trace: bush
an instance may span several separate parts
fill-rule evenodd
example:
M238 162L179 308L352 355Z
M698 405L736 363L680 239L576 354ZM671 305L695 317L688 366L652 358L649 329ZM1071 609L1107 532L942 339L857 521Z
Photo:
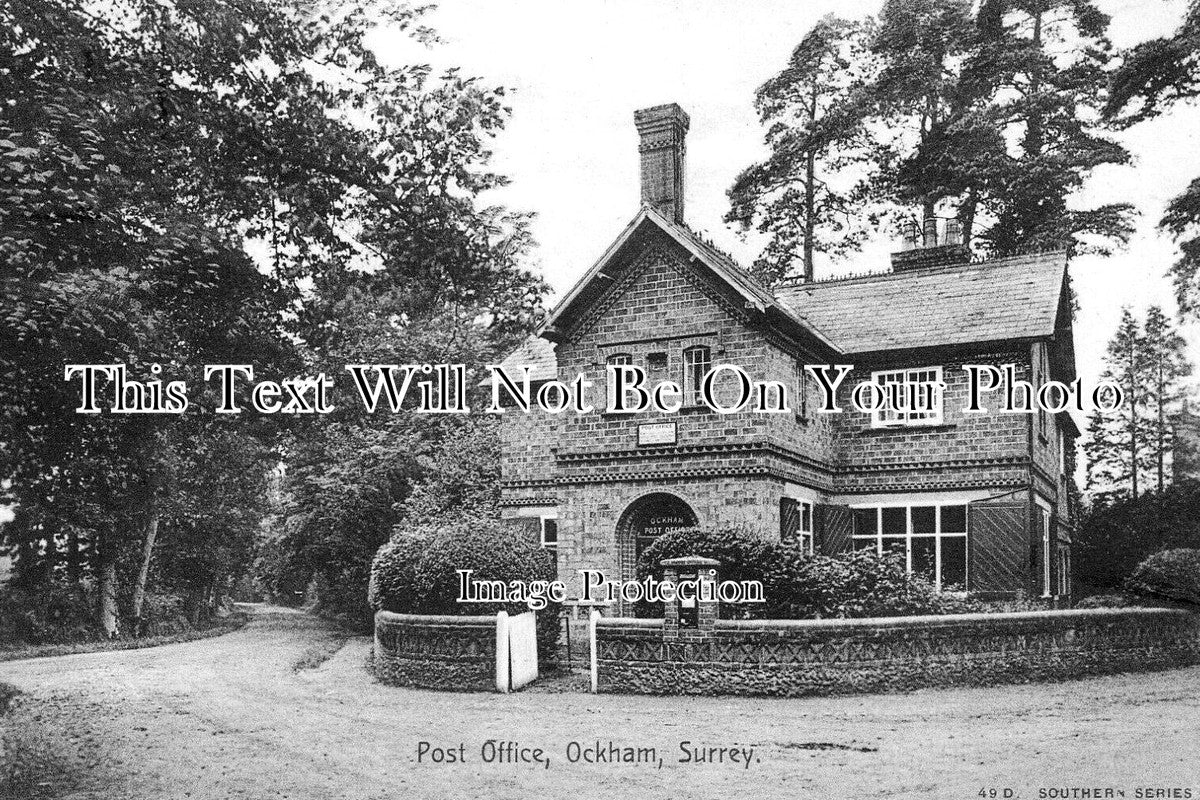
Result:
M473 570L473 579L501 581L551 581L557 578L556 564L552 555L529 538L517 535L497 519L472 519L445 523L437 535L399 533L378 551L372 566L368 597L373 608L401 613L466 616L492 614L502 610L515 615L529 610L525 603L459 603L459 569ZM552 603L537 612L539 651L545 658L554 659L559 631L559 604Z
M715 529L696 527L671 531L658 538L642 553L637 565L637 578L641 580L649 576L659 581L664 577L661 562L665 559L695 556L715 559L720 562L720 579L733 581L758 580L767 585L767 574L777 560L776 543L767 542L746 530L737 528L725 528ZM724 604L720 611L722 618L746 618L763 616L761 606ZM658 617L662 615L660 603L639 602L635 608L635 615L643 617Z
M693 528L674 531L659 538L643 553L638 565L638 580L651 576L662 579L662 559L692 555L713 558L720 562L720 580L760 580L764 588L765 604L721 605L721 618L785 619L842 618L968 613L986 610L984 605L956 594L940 593L930 581L907 572L901 558L862 550L830 556L806 554L798 540L768 542L745 530ZM661 617L661 604L640 603L635 610L639 616Z
M1126 589L1135 594L1200 604L1200 550L1180 548L1156 553L1143 560L1126 581Z
M774 616L785 618L854 618L967 613L982 610L978 603L955 594L939 592L931 582L920 576L908 572L901 557L889 554L881 556L870 550L859 550L832 556L797 556L798 549L783 550L784 557L773 578L771 589L775 594L769 609Z
M74 644L106 640L95 619L97 598L94 584L88 580L77 584L53 583L36 589L8 588L0 590L0 643L31 645ZM141 636L172 635L192 629L184 614L183 601L176 595L147 593L143 599ZM125 636L134 632L132 621L123 618L119 627Z
M1176 483L1161 493L1146 493L1133 500L1122 500L1109 505L1098 505L1084 517L1072 553L1076 580L1085 587L1118 590L1143 560L1156 551L1178 548L1200 548L1200 481L1188 480Z

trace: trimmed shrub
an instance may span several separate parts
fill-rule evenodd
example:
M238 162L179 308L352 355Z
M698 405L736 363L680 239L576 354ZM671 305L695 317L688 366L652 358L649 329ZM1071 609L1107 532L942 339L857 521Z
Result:
M473 519L445 523L439 532L434 536L398 534L378 551L372 566L368 600L373 608L401 613L464 616L494 614L501 610L515 615L530 610L525 603L459 603L459 570L472 570L472 579L495 581L553 581L557 576L556 564L552 555L536 543L516 534L498 519ZM559 630L559 604L551 603L537 612L539 650L544 662L554 658Z
M1126 589L1136 594L1181 601L1200 605L1200 550L1180 548L1161 551L1150 556L1137 566L1133 573L1126 581Z

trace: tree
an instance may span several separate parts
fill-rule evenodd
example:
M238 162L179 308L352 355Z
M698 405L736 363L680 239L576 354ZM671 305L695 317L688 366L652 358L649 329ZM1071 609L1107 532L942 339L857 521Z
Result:
M725 221L737 223L745 232L753 226L770 238L751 270L769 285L786 276L799 259L804 280L813 281L815 251L837 254L856 248L863 238L863 230L852 223L853 188L838 189L837 182L847 182L846 172L863 163L864 128L844 113L854 87L861 82L865 55L866 26L827 15L807 34L793 52L785 69L758 88L754 104L767 133L768 159L744 169L728 192L731 206Z
M965 0L886 0L875 20L862 26L871 32L849 66L857 78L847 90L830 96L831 106L821 113L857 146L856 132L869 131L868 147L860 153L836 138L819 155L827 164L850 158L867 177L854 194L856 204L894 208L889 216L912 220L911 207L919 207L921 218L953 215L961 225L962 239L983 251L1000 254L1030 248L1068 247L1102 252L1130 236L1133 208L1123 202L1082 209L1070 202L1097 166L1127 163L1128 153L1109 137L1097 116L1104 96L1110 47L1105 35L1108 19L1087 0L985 0L976 7ZM774 242L803 242L806 216L801 198L802 178L793 176L791 201L763 207L759 229L776 232ZM782 119L768 135L773 157L785 161L791 137L806 143L802 124ZM745 207L736 205L729 218L745 220ZM787 84L787 70L773 81Z
M1147 382L1144 388L1149 414L1149 436L1146 443L1154 468L1156 490L1161 493L1166 486L1165 467L1173 449L1171 416L1180 406L1184 396L1181 380L1192 373L1192 367L1186 355L1186 342L1177 332L1171 322L1159 306L1151 306L1147 312L1142 343L1146 364Z
M965 69L989 87L987 119L1018 141L1006 156L998 152L982 166L987 184L993 188L987 210L992 223L981 234L982 242L990 251L1005 252L1026 248L1067 246L1104 253L1114 244L1123 244L1132 233L1132 205L1116 202L1091 208L1073 208L1067 201L1098 166L1129 163L1129 154L1097 122L1103 104L1112 49L1106 35L1109 19L1089 0L989 0L981 5L978 16L979 39Z
M1120 387L1124 395L1123 403L1113 415L1095 410L1089 420L1088 439L1084 446L1088 461L1087 489L1102 503L1117 497L1137 498L1146 485L1150 469L1150 451L1147 443L1150 438L1149 417L1147 410L1147 391L1148 364L1141 327L1129 309L1125 308L1116 332L1107 347L1102 381L1112 381Z
M1189 103L1200 95L1200 3L1191 0L1181 24L1174 35L1141 43L1124 52L1122 63L1111 75L1109 95L1103 109L1105 117L1127 127L1156 117L1180 103ZM1171 200L1158 226L1174 238L1180 249L1180 257L1170 269L1180 316L1200 319L1200 178L1196 178L1180 195Z
M486 169L488 139L504 122L503 94L453 72L435 77L426 65L384 67L365 40L385 23L427 40L416 10L379 3L345 5L333 18L280 2L207 0L184 4L123 0L95 9L64 0L18 0L0 9L0 224L0 397L0 484L21 521L5 529L24 576L53 573L65 541L68 561L86 560L74 579L94 573L102 582L100 618L106 631L115 632L120 564L145 565L167 541L171 448L195 441L185 418L153 415L77 415L78 384L62 381L63 363L129 364L132 378L179 378L201 388L203 363L253 363L260 374L287 376L324 364L364 297L379 334L400 338L513 337L538 311L543 285L518 263L528 239L525 217L478 204L478 195L504 182ZM194 536L199 551L221 531L196 515L169 525L175 536ZM251 429L240 415L241 436L276 438L295 422L276 419L264 429ZM213 396L198 390L189 413L212 412ZM269 461L271 447L249 448Z

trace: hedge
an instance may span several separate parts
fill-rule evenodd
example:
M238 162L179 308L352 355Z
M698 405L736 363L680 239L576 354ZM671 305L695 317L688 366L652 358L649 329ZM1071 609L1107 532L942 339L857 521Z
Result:
M447 522L434 534L399 532L378 551L372 565L368 599L373 609L412 614L467 616L491 614L504 610L513 615L530 610L524 603L458 603L459 587L458 570L472 570L474 579L501 581L552 581L557 577L556 564L552 555L527 537L519 536L498 520L485 518ZM554 659L559 629L559 604L552 603L537 612L539 649L544 663Z

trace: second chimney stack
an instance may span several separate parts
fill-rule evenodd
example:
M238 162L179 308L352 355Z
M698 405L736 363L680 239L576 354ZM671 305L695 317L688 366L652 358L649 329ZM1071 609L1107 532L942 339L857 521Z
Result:
M672 103L635 111L634 117L639 136L641 203L650 205L676 223L683 224L685 161L685 138L691 120L679 105Z

